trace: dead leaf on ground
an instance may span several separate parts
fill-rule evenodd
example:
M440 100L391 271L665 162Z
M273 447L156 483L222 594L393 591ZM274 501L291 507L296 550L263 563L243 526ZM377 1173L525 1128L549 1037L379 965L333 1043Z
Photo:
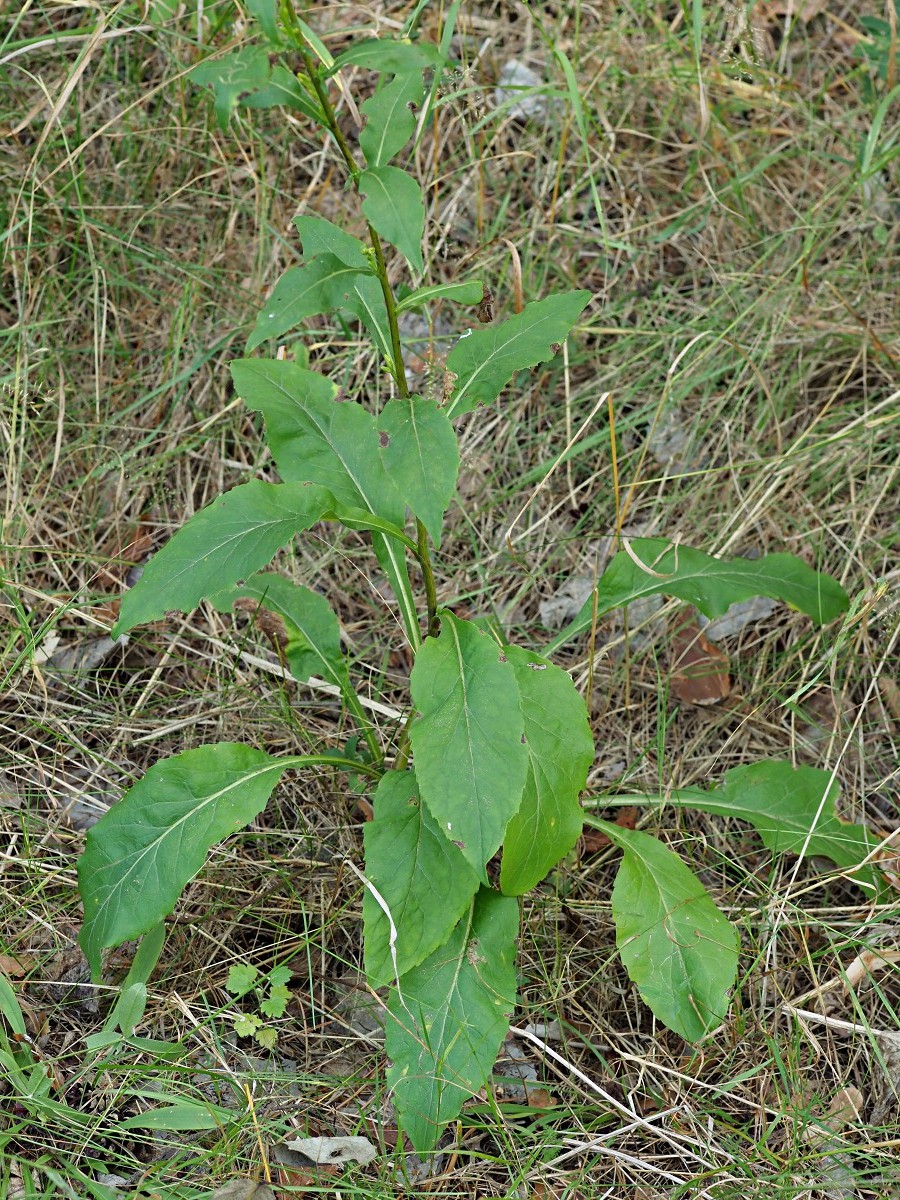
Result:
M0 971L10 979L22 978L34 965L34 961L29 955L15 956L0 954Z
M377 1157L377 1149L367 1138L352 1136L339 1136L337 1137L324 1137L300 1138L285 1140L284 1145L289 1149L303 1156L311 1162L318 1165L332 1165L349 1163L364 1164L371 1162Z
M690 608L681 611L674 619L671 652L671 686L673 694L681 701L700 706L707 706L720 703L728 697L731 691L731 681L728 656L723 650L707 639L699 626Z
M207 1200L276 1200L275 1194L269 1186L251 1178L236 1177L207 1195Z
M886 951L880 952L872 950L861 953L848 965L844 974L844 982L846 987L855 988L866 978L878 971L889 967L900 960L900 951Z
M541 1109L549 1109L555 1107L556 1102L549 1092L543 1088L527 1089L527 1102L530 1107Z

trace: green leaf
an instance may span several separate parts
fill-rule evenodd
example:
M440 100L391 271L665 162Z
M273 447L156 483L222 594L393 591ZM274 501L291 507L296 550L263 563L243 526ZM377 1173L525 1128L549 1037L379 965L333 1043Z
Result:
M305 318L345 307L351 301L352 287L361 272L348 266L333 255L323 254L307 264L289 268L279 279L271 295L257 317L256 326L247 343L248 353L269 338L278 337L299 325Z
M26 1035L26 1027L23 1015L14 990L11 984L4 974L0 973L0 1013L5 1018L13 1032L20 1035Z
M449 418L454 418L473 410L479 405L493 402L516 371L534 366L555 356L555 346L564 342L573 325L590 300L591 292L573 291L530 303L518 314L501 323L464 333L447 357L447 369L458 376L446 411Z
M139 982L130 984L122 989L111 1014L108 1017L104 1027L106 1031L119 1028L124 1036L131 1036L144 1014L147 1002L147 989L145 983Z
M445 611L441 616L441 637L427 639L416 655L410 681L413 702L421 715L410 724L415 770L422 796L446 837L453 840L484 883L488 883L485 866L502 841L508 823L521 804L528 762L523 720L514 670L495 641L472 624Z
M365 964L370 986L381 987L419 964L449 937L454 927L466 911L478 886L478 877L456 846L447 840L419 796L419 786L413 772L390 771L381 780L373 799L374 819L364 826L366 878L388 906L397 936L393 954L391 947L392 930L386 913L367 887L363 900Z
M506 1033L515 1003L515 954L518 925L518 902L482 887L448 941L400 980L400 992L392 988L388 1005L391 1018L386 1027L386 1050L393 1063L387 1076L403 1129L419 1154L433 1149L444 1125L458 1114L464 1102L476 1094L488 1078Z
M282 617L287 637L282 649L294 679L306 683L314 674L337 686L345 693L351 689L346 659L341 651L340 628L337 616L323 596L274 573L261 573L251 577L245 583L210 597L210 601L219 611L230 612L238 598L248 598L258 602L268 611Z
M422 520L436 547L440 546L443 516L455 493L459 462L459 453L456 435L450 422L434 400L416 397L394 399L387 402L377 420L382 460L401 496L415 516Z
M500 884L505 894L523 894L535 886L576 843L582 831L584 814L578 800L594 758L594 746L585 705L568 674L539 656L511 645L505 651L514 669L521 700L528 757L528 769L522 805L512 819L504 837Z
M292 977L293 973L290 967L282 966L272 968L267 974L266 979L269 985L273 988L277 988L288 984Z
M259 976L257 968L249 964L237 963L230 967L225 989L231 994L237 997L241 997L252 991Z
M270 1051L274 1049L278 1039L278 1035L276 1030L267 1026L262 1026L256 1032L255 1036L258 1043L265 1049Z
M680 789L666 795L666 803L681 808L695 808L708 813L741 819L754 825L766 847L776 853L801 853L828 858L838 866L851 872L856 880L875 886L877 875L871 867L859 868L878 842L864 826L842 821L835 812L840 787L831 772L805 765L796 767L789 761L765 761L728 770L721 784L709 791L700 788ZM659 802L659 797L627 797L627 803Z
M303 483L271 484L256 480L236 487L193 516L148 562L138 583L124 594L113 636L118 636L139 624L157 619L170 610L191 611L203 599L261 568L297 533L310 528L335 506L333 497L324 489Z
M79 939L96 981L99 976L102 949L137 937L153 928L172 910L184 886L202 867L210 846L242 828L261 811L290 760L275 759L261 751L231 742L196 748L154 764L136 785L88 831L85 850L78 863L79 886L84 908L84 924Z
M614 608L626 605L641 597L656 594L669 594L692 603L709 619L722 615L731 604L757 596L763 596L785 602L809 616L818 624L830 621L846 610L849 602L846 592L830 575L816 571L795 555L776 553L757 559L724 560L686 546L655 538L629 538L631 553L619 550L598 580L596 611L598 617ZM548 655L591 624L595 614L594 599L590 596L572 623L547 646Z
M293 222L300 235L304 259L309 261L323 255L331 255L347 266L357 271L371 272L372 264L367 254L365 244L328 220L318 216L300 215L294 217Z
M377 278L373 275L359 274L349 287L342 309L356 317L367 330L385 361L396 376L397 369L394 363L390 332L382 290Z
M273 46L277 47L281 45L282 41L277 21L278 5L278 0L246 0L247 9L259 25L265 37Z
M397 305L397 313L416 309L424 306L434 299L444 298L466 305L479 305L484 297L484 286L480 280L463 282L433 285L428 285L415 290L401 300Z
M274 1019L282 1017L291 998L291 993L285 985L276 985L271 987L266 998L260 1002L259 1009L265 1015Z
M242 1014L235 1018L233 1024L236 1034L240 1037L249 1037L254 1035L257 1031L260 1025L260 1021L255 1017L249 1014Z
M363 171L358 178L359 191L364 197L361 210L379 234L399 249L408 262L419 272L423 271L422 242L424 233L425 211L419 186L410 175L396 167L382 166Z
M348 65L356 65L375 71L393 74L409 72L436 65L440 60L440 53L435 45L423 42L413 43L398 39L383 39L373 38L358 43L340 54L333 60L332 74Z
M197 84L213 86L214 94L214 103L218 124L223 131L227 129L232 111L241 100L265 87L270 77L270 66L267 52L263 47L251 46L238 50L214 60L208 59L200 63L188 72L188 77Z
M248 108L268 108L283 105L302 113L319 125L325 127L328 123L318 103L304 87L298 78L282 64L275 64L271 69L270 77L265 87L249 96L242 97L240 102Z
M624 964L645 1003L663 1023L690 1042L698 1041L724 1020L738 967L739 936L684 861L655 837L586 815L584 822L606 833L625 853L611 894L617 945Z
M408 73L398 73L390 83L383 85L360 106L365 118L365 124L359 135L359 142L369 167L379 167L385 164L406 145L415 130L416 120L415 110L421 103L425 92L421 69L415 69Z
M289 480L330 481L329 490L339 503L372 515L365 525L375 528L387 521L384 531L404 525L405 506L381 459L375 417L355 401L334 401L334 385L316 374L287 361L247 359L232 363L232 373L237 390L249 407L262 412L266 422L267 438L281 476ZM414 646L418 644L418 617L402 549L391 540L376 533L372 536L376 554L388 574L403 613L405 627ZM352 514L332 509L337 517L354 528Z
M150 1110L117 1122L117 1128L126 1130L135 1129L148 1129L174 1131L213 1130L235 1122L238 1114L234 1111L210 1104L184 1102Z

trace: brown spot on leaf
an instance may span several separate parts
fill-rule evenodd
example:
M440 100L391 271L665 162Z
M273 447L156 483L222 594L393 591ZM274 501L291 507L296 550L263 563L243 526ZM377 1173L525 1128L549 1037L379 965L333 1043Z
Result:
M390 443L390 436L383 430L379 432L379 443L382 448L388 447Z

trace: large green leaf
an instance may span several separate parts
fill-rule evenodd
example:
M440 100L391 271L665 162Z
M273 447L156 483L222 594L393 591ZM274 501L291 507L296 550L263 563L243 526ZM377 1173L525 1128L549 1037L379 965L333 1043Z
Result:
M367 255L365 244L325 218L313 215L299 215L294 217L293 222L300 235L304 260L309 261L322 255L332 255L347 266L359 271L371 271L372 263Z
M324 596L274 573L258 573L241 584L210 597L210 601L220 612L231 612L237 599L251 599L283 620L287 637L282 652L294 678L303 683L315 674L346 692L350 689L349 673L346 660L341 649L339 620Z
M433 1149L444 1125L458 1114L464 1102L476 1094L488 1079L509 1025L515 1002L515 954L518 925L518 902L482 887L448 941L433 952L427 960L400 979L400 991L391 990L385 1048L393 1063L387 1075L402 1127L418 1154Z
M645 1003L662 1022L690 1042L697 1041L722 1022L728 1010L728 995L736 979L739 945L738 934L682 859L653 836L586 815L584 822L606 833L625 853L611 894L617 945L624 964Z
M383 85L360 106L365 118L365 124L359 135L359 142L369 167L379 167L386 164L408 142L414 131L416 123L415 111L421 103L425 92L421 68L398 74L391 82Z
M323 488L302 483L271 484L256 480L237 486L192 517L148 562L138 583L123 595L119 619L113 631L115 637L139 624L160 618L169 610L191 611L203 599L266 566L279 549L288 543L295 534L312 526L334 508L333 496Z
M330 74L348 65L362 66L370 70L393 74L403 73L436 65L441 60L438 47L428 42L413 43L397 39L384 39L372 38L357 43L334 58Z
M448 356L447 369L458 376L446 412L451 419L495 400L503 387L517 370L528 368L553 357L556 347L566 339L573 325L590 300L591 292L573 291L530 303L518 314L501 323L464 333Z
M390 771L382 778L374 798L374 819L364 827L366 877L390 910L396 937L393 949L391 923L375 896L367 888L363 903L366 973L373 988L383 986L418 965L439 946L445 943L478 889L478 877L455 845L445 837L419 796L419 787L413 772Z
M268 440L281 476L290 480L309 480L327 487L338 502L365 511L395 526L403 526L406 508L381 458L375 417L355 401L339 402L333 398L334 386L322 377L287 361L247 359L234 362L231 367L236 389L250 407L264 413ZM390 578L402 610L407 633L414 645L418 644L418 619L402 548L394 540L376 533L372 537L377 556Z
M358 178L359 191L365 198L362 203L362 210L367 219L380 235L397 247L411 265L421 273L423 269L422 240L424 232L425 210L419 186L413 178L401 169L389 166L380 166L363 171Z
M458 444L455 432L447 417L434 400L416 397L388 400L377 420L382 459L400 494L415 516L422 520L436 547L440 545L444 513L455 493L459 462Z
M574 621L549 644L546 651L548 655L590 625L595 617L647 595L669 594L694 604L703 614L712 619L723 614L731 604L757 596L764 596L785 602L809 616L817 623L829 622L847 609L848 597L841 585L829 575L816 571L793 554L775 553L756 559L723 560L689 547L656 538L629 538L630 554L623 550L615 555L597 582L596 610L593 596L589 597Z
M747 821L755 827L767 848L776 853L801 853L828 858L838 866L852 872L852 877L873 887L876 883L876 873L870 866L860 867L877 843L865 826L842 821L835 812L840 787L831 772L805 765L794 767L792 762L781 760L761 762L728 770L721 785L710 790L698 788L679 789L665 795L665 803ZM605 797L603 803L660 803L660 796L624 796L613 799Z
M353 286L359 281L360 272L331 254L322 254L305 265L289 268L279 279L271 295L257 317L256 325L247 343L247 350L250 351L269 338L278 337L297 326L307 317L332 311L355 303Z
M584 815L579 799L595 754L585 704L568 674L539 656L517 647L507 647L505 652L513 666L520 693L528 758L528 770L522 805L509 824L504 838L500 885L506 894L522 894L534 887L576 843L582 831Z
M157 763L87 834L85 850L78 864L79 886L84 908L84 924L79 938L95 979L99 976L101 950L147 933L171 912L184 886L202 867L211 845L240 829L262 810L290 759L275 759L259 750L232 742L196 748Z
M422 796L445 835L455 842L484 883L488 883L485 865L500 845L508 823L521 804L528 762L523 720L514 670L494 640L472 623L443 612L440 637L427 639L416 655L410 683L413 702L420 714L409 726L416 771Z

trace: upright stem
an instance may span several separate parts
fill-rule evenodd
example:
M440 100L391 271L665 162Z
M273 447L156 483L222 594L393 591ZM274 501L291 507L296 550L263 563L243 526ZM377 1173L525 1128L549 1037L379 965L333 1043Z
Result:
M304 62L304 67L319 100L330 131L345 161L355 189L359 192L358 181L360 169L339 126L335 111L294 15L292 4L288 2L283 6L288 26ZM375 259L376 271L384 299L392 349L392 373L402 398L410 398L402 352L395 297L389 280L380 236L371 223L367 221L368 233ZM427 615L427 636L436 636L440 628L437 606L436 586L425 525L416 517L417 541L417 556L423 575L426 595Z

